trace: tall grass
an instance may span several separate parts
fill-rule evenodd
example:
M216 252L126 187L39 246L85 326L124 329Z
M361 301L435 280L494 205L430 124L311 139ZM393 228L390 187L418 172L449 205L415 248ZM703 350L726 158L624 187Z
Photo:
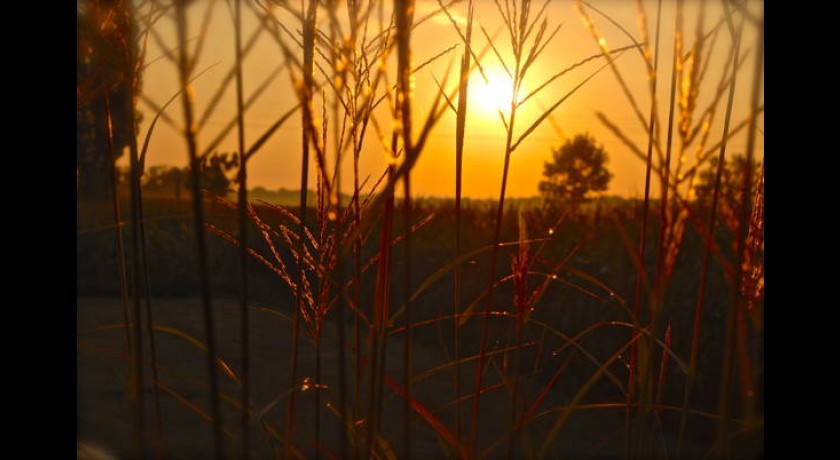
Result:
M192 181L193 221L195 234L199 277L200 294L202 299L204 332L207 346L206 359L213 425L214 456L224 456L222 433L221 408L219 398L219 384L214 359L216 355L216 345L213 315L212 297L210 291L205 230L204 224L205 220L204 211L200 190L201 178L199 173L201 165L197 144L192 93L189 89L189 82L196 57L191 57L188 51L186 5L183 1L174 4L178 47L178 68L181 87L187 88L181 95L184 123L184 138L186 142Z
M414 0L396 0L394 4L397 45L397 71L398 77L396 89L397 107L395 118L402 130L394 135L402 135L403 157L407 160L417 155L412 136L412 85L411 80L412 58L410 37L414 14ZM403 287L404 297L404 313L406 328L404 344L403 367L404 365L403 396L403 458L411 458L411 430L410 426L412 391L412 352L411 347L412 337L411 320L411 231L406 231L403 243L404 251L403 261L404 271ZM411 171L409 168L403 178L403 228L407 230L412 226L411 192Z
M709 262L712 250L721 185L726 152L726 143L721 143L718 159L719 165L716 170L714 187L708 224L708 228L704 244L705 248L700 276L699 290L695 310L692 333L689 369L686 381L677 452L681 454L688 418L688 409L696 376L697 363L701 330ZM723 131L724 138L727 137L730 127L732 108L737 79L733 76L729 83L727 105L724 122ZM734 51L732 55L732 68L738 68L739 52L741 40L741 32L735 32L734 25L730 23L730 30L733 34L734 44Z
M107 131L108 149L111 154L112 167L110 169L111 187L115 241L117 253L117 269L121 298L123 306L123 317L125 348L128 356L134 357L132 338L129 326L132 322L129 307L129 293L127 267L121 221L121 210L118 192L116 158L112 125L110 117L107 123ZM137 360L132 359L128 374L133 375L136 371ZM106 94L105 103L105 113L110 114L110 99ZM132 397L133 409L137 412L137 392Z
M470 0L465 35L463 35L464 51L462 57L458 90L458 99L455 140L455 244L453 258L457 259L461 256L462 246L462 224L461 220L464 144L466 133L466 125L468 102L468 86L471 69L472 47L472 33L474 17L474 5ZM455 435L457 440L461 442L462 417L460 397L462 392L461 373L460 361L461 357L459 314L461 307L461 265L456 265L453 270L453 350L454 376L455 420ZM461 34L459 26L439 0L439 3L456 29Z
M304 290L307 283L306 279L304 258L306 253L305 247L306 235L308 185L311 130L302 129L302 158L299 215L298 247L297 252L299 272L296 297L297 305L293 310L294 318L293 322L289 387L292 391L289 396L285 430L284 458L288 458L290 454L291 443L294 420L298 362L298 349L300 338L300 312L304 307ZM314 28L317 15L316 1L310 0L303 26L303 80L300 92L301 116L302 127L311 122L311 109L313 85L312 77L313 69L315 32Z
M177 73L179 90L163 105L142 94L137 100L155 113L140 149L133 124L129 138L129 245L124 244L113 131L106 132L113 184L111 203L123 321L80 332L80 351L92 336L122 330L131 384L137 455L143 458L152 438L146 434L145 372L151 376L157 431L154 442L159 457L183 441L164 416L171 403L212 427L212 456L219 458L412 458L436 454L460 458L544 458L623 454L628 458L744 455L746 443L763 441L763 165L756 188L753 170L763 79L763 10L757 18L751 5L725 5L722 17L708 23L702 5L692 33L682 0L670 11L657 1L654 33L650 35L645 2L637 1L638 32L588 2L577 1L573 7L594 43L566 43L552 1L497 0L491 5L460 1L317 0L256 2L229 2L234 55L213 92L198 95L193 84L209 70L199 69L217 13L214 2L141 3L136 9L145 33L164 54L144 65L170 65ZM586 210L570 218L553 207L533 207L508 197L513 155L595 78L610 73L631 114L632 128L614 121L610 112L598 112L598 120L645 168L643 197L603 216ZM147 151L158 120L178 130L187 151L192 201L182 211L191 221L203 337L152 316L153 256L161 255L154 205L142 192ZM497 198L484 203L463 198L472 131L472 74L485 78L488 65L501 66L510 77L513 100L497 114L504 133ZM454 202L433 207L416 194L422 187L414 170L448 113L453 114ZM298 205L287 207L248 199L249 164L255 154L266 151L285 165L300 159ZM227 142L237 145L236 200L202 191L202 163ZM747 168L741 176L737 219L720 219L726 154L737 134L746 135ZM239 374L231 367L221 294L214 295L217 269L236 277ZM168 367L170 346L158 346L161 332L191 345L206 361L206 382ZM256 102L276 93L278 85L287 85L273 122L257 136L248 122ZM747 53L755 53L748 116L741 121L731 119ZM435 50L421 45L418 30L432 19L451 26L456 42ZM718 160L710 207L693 196L699 173L715 155ZM594 45L597 53L572 63L555 64L545 57L550 49ZM635 92L623 61L639 59L646 73L647 92ZM272 59L273 70L255 86L248 71L252 59ZM262 305L251 295L270 274L275 305ZM233 117L218 126L210 121L233 91ZM362 177L368 155L385 155L385 165L372 177ZM292 136L300 148L270 151L269 139ZM214 260L236 245L236 263L216 269ZM707 71L714 55L726 57L715 82ZM475 13L480 7L501 24L501 34L487 31L492 21ZM175 41L162 34L163 18L174 19ZM710 342L718 360L712 366L700 350ZM269 57L252 54L267 41L277 52ZM667 65L658 57L673 41L673 58ZM725 315L723 328L710 323L710 311ZM668 78L668 98L657 97L661 78ZM238 431L225 426L225 415L237 414ZM180 99L181 118L168 113L171 102ZM603 27L617 31L618 43L608 43ZM279 351L280 358L266 363L265 350ZM187 23L194 14L199 23L193 37ZM753 48L741 37L757 30ZM263 330L271 330L271 345L264 344ZM142 55L128 60L141 70ZM560 92L555 82L574 79ZM673 19L674 37L663 35ZM470 391L462 379L473 371ZM715 431L713 442L699 433Z
M240 286L241 326L240 331L242 344L241 349L241 376L242 380L241 391L241 429L242 458L250 458L250 412L249 408L250 392L250 318L248 306L248 241L247 237L248 229L248 221L247 208L248 203L247 180L247 159L245 155L245 141L243 71L242 24L241 0L235 0L234 8L235 64L237 131L237 140L239 157L238 184L238 231L240 242Z
M649 302L650 323L655 331L665 302L665 294L685 230L686 221L697 212L686 197L690 196L697 171L708 159L713 149L720 149L722 155L730 138L747 123L754 130L756 119L761 108L756 97L751 116L734 129L730 129L731 98L726 106L722 140L710 149L707 145L720 98L728 91L730 98L734 95L736 76L743 58L740 54L740 34L744 27L743 21L736 26L729 11L722 20L710 29L704 29L703 14L697 22L693 44L684 52L681 4L678 3L676 12L675 61L671 67L672 79L671 101L668 105L669 112L678 114L678 128L673 127L673 115L669 116L666 143L663 150L658 132L654 137L655 85L651 91L652 97L650 140L656 139L655 146L660 156L655 162L649 145L646 163L648 172L656 170L661 186L658 248L654 276L651 280L652 297ZM700 291L696 305L692 329L691 361L686 382L681 425L677 451L681 453L687 421L687 409L696 370L696 364L703 315L702 311L712 239L715 232L717 198L713 198L706 236L707 247L701 269ZM725 19L732 39L727 62L733 63L722 72L712 102L701 112L697 106L698 96L719 29ZM649 357L641 364L636 351L631 362L630 392L629 403L634 400L633 390L637 384L646 390L644 400L640 400L643 408L649 404L653 383L650 348L646 346ZM725 436L728 413L728 372L733 346L729 338L724 341L724 358L721 389L719 440ZM606 116L600 115L601 121L640 156L640 151ZM648 220L643 217L638 259L643 262ZM671 139L674 132L678 134L680 142L676 165L671 164ZM643 304L640 297L643 275L643 266L639 264L640 270L636 285L636 306ZM627 437L630 442L642 442L643 418L637 420L637 435ZM760 65L754 81L754 92L760 85ZM734 319L726 326L727 337L732 337ZM674 87L679 82L680 96L678 101L674 101ZM603 37L591 26L594 38L600 43ZM646 184L644 216L647 216L648 188ZM640 446L635 446L636 455L646 455ZM615 74L620 83L624 81L621 73L615 68ZM763 54L763 37L759 37L758 48ZM626 93L632 106L637 107L630 93ZM734 293L735 304L739 303L741 294ZM642 311L637 309L636 317L642 321ZM641 18L646 17L640 1ZM748 137L754 137L754 133L747 132ZM687 166L687 159L695 161ZM642 416L651 409L643 409ZM715 190L721 185L716 181ZM581 15L587 15L581 7ZM644 369L636 368L643 363Z
M759 101L764 53L764 17L763 9L758 28L753 79L750 96L750 106L751 110L746 149L747 161L741 185L740 218L737 237L735 241L736 270L732 304L728 310L721 373L720 395L718 412L721 417L718 427L716 445L716 454L721 455L731 455L728 427L729 423L731 380L735 364L736 344L738 340L745 341L746 331L744 327L736 329L737 318L745 316L747 298L741 290L748 271L744 268L750 228L752 209L752 168L755 151L756 126L759 109ZM755 392L747 385L743 396L748 415L753 418ZM736 27L727 9L727 23L731 30ZM745 374L751 371L749 365L741 367L741 372ZM741 33L742 24L737 33Z

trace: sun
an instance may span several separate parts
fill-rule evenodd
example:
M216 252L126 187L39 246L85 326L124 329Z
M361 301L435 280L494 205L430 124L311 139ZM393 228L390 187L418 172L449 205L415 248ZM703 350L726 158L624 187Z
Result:
M513 99L513 80L502 67L486 67L483 72L487 79L485 80L481 73L476 70L471 76L469 84L469 101L476 104L482 113L489 116L496 116L500 108L503 113L509 113L512 99ZM518 101L522 102L525 94L524 87L520 89Z

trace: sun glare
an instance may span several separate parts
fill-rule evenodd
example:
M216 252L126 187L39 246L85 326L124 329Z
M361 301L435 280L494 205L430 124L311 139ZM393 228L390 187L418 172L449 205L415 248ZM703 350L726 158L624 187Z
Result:
M484 73L487 78L486 81L479 71L474 71L470 79L469 97L470 103L475 103L484 114L495 116L500 108L504 114L510 112L510 105L513 98L513 81L503 68L497 67L488 67L484 69ZM520 91L518 99L520 102L526 94L523 87Z

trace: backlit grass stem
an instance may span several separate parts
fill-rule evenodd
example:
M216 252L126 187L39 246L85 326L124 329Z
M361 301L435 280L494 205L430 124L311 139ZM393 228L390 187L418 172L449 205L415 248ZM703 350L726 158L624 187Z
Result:
M302 134L302 155L300 189L298 248L297 261L299 273L295 299L296 304L293 313L292 345L290 355L290 376L289 389L293 390L289 396L286 418L285 432L284 459L289 458L293 444L293 427L295 423L295 398L297 385L298 349L300 338L300 321L301 311L306 308L304 296L305 288L307 284L304 259L306 252L305 243L306 239L307 205L309 165L309 148L313 131L306 127L312 118L308 115L308 111L305 107L301 112ZM301 105L306 106L311 106L314 83L313 76L313 71L315 35L315 27L317 16L317 1L309 0L305 18L302 22L303 30L303 79Z
M184 138L187 146L192 182L193 224L195 234L199 280L199 286L203 310L203 323L207 348L206 359L213 425L214 456L219 457L224 455L218 381L215 361L216 351L212 300L209 282L209 267L207 255L204 220L204 209L200 190L201 178L200 172L201 164L198 154L196 127L194 117L193 92L189 87L192 70L187 44L188 40L186 9L188 5L183 1L176 1L175 6L176 32L179 45L178 62L179 75L181 86L187 88L181 95L184 119Z
M243 459L249 458L250 442L250 331L250 321L248 305L248 248L247 227L248 218L247 211L248 203L247 180L247 159L245 155L245 145L243 63L241 0L234 1L235 68L236 106L237 122L237 140L239 156L238 185L238 207L237 207L239 243L240 297L241 372L241 389L240 398L241 402L240 425L242 450L241 455Z

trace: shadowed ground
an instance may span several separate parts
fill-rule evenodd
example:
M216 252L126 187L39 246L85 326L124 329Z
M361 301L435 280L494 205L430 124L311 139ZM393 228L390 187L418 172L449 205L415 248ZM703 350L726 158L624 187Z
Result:
M122 305L118 298L79 298L77 304L77 392L78 437L105 446L123 458L135 458L131 404L127 393L123 329L105 329L101 326L122 324ZM201 306L197 299L153 300L160 374L162 422L167 455L174 458L209 458L212 450L212 425L204 418L210 413L204 352L174 331L184 332L203 342ZM289 382L290 318L274 308L254 304L251 316L252 405L260 410L279 399L266 413L265 419L282 438ZM555 450L568 458L613 458L622 454L624 411L615 409L577 410L558 438ZM337 419L325 403L337 405L337 356L334 330L331 323L324 334L322 357L321 425L320 444L334 454L338 445ZM450 367L414 384L414 396L449 428L454 428L454 395L453 374ZM218 354L237 376L240 372L239 310L237 300L215 301ZM504 435L509 419L509 398L505 389L498 388L482 396L479 444L487 447ZM239 457L239 387L231 378L220 371L220 387L225 396L222 400L226 458ZM298 392L294 444L307 458L315 457L314 423L315 390ZM398 456L402 451L402 399L386 386L383 392L381 432ZM412 451L414 458L438 458L448 456L444 441L416 413L412 413ZM414 342L414 374L451 362L445 352L433 346L432 336ZM387 375L400 384L403 380L403 340L394 336L388 341ZM252 424L252 450L261 458L270 458L272 448L282 449L282 445L266 432L266 427ZM316 353L313 344L301 335L299 379L314 378ZM155 421L148 365L145 371L145 403L148 450L154 445ZM554 413L529 425L527 436L533 448L537 450L558 414ZM548 362L538 371L542 378L520 380L520 392L532 402L555 364ZM353 328L347 325L348 398L352 401L354 371ZM502 359L489 362L484 386L497 383ZM472 390L474 365L462 365L464 394ZM541 407L554 407L569 398L552 391ZM362 391L363 413L367 406L367 372ZM707 452L689 443L689 457ZM490 457L505 456L504 443ZM462 408L466 420L470 406L468 399ZM661 440L655 443L661 456ZM434 334L417 329L417 334Z

